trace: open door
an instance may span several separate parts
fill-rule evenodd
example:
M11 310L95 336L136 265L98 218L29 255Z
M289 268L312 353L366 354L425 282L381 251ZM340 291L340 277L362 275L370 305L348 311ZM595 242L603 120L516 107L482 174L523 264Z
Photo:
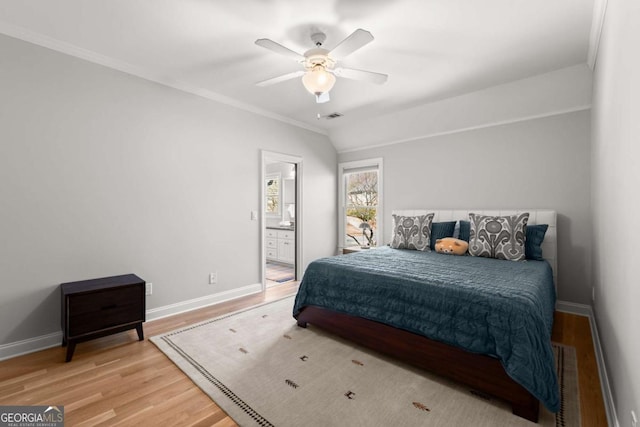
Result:
M263 201L262 222L262 261L263 273L262 278L263 288L293 281L299 280L299 264L301 250L299 242L301 218L300 199L301 158L277 153L271 153L263 152L262 197Z

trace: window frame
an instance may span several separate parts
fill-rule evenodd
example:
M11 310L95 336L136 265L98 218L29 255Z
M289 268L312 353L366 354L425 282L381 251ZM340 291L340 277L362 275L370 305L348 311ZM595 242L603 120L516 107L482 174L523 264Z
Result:
M272 218L282 217L282 204L283 200L282 193L282 189L283 181L281 173L277 172L278 173L270 173L265 175L265 179L264 184L265 188L265 213L267 217ZM273 179L278 181L278 196L277 194L278 201L277 212L269 212L266 210L266 206L268 206L267 200L269 197L266 190L268 181Z
M383 246L385 241L384 236L384 210L383 205L384 201L383 194L383 158L368 159L338 163L338 195L339 199L338 204L339 208L338 229L338 249L340 253L346 246L346 214L347 206L346 175L354 172L361 171L363 172L377 170L378 174L378 202L376 216L376 220L377 228L376 232L377 236L377 247Z

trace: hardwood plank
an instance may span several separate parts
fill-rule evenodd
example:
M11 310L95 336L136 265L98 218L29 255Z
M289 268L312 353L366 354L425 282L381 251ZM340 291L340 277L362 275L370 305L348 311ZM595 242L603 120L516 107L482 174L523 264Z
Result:
M147 339L139 343L135 330L78 344L72 362L64 363L65 349L61 347L49 349L0 362L0 405L54 404L65 406L67 425L148 425L150 419L163 425L231 427L237 425L226 414ZM606 417L588 318L559 312L555 316L553 340L577 348L582 426L606 426ZM271 287L265 292L197 310L145 323L145 336L149 337L238 310L295 293L297 289L297 281Z
M592 336L588 317L561 312L556 312L554 316L554 326L552 340L557 342L575 347L577 356L581 417L583 427L595 427L607 425L606 413L604 403Z
M86 427L84 426L90 427L102 424L107 421L111 420L115 417L115 413L112 409L103 413L100 413L87 420L83 422L79 422L75 421L72 425L79 427ZM66 411L65 413L65 423L70 424L71 422L67 420Z
M96 411L103 412L113 410L118 419L127 417L140 412L140 408L153 408L153 393L166 398L170 398L168 391L177 393L191 386L190 381L184 381L169 365L157 372L157 376L142 382L146 386L142 388L130 386L136 383L136 379L125 380L121 379L103 388L102 399L95 403L67 411L65 405L65 416L68 416L69 421L80 422L90 419Z

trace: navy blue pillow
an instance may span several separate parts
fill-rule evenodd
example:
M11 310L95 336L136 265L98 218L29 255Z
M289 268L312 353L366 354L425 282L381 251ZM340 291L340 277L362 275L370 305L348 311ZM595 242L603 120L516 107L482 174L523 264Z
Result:
M456 221L451 221L449 222L437 222L432 223L431 233L431 237L430 246L431 250L435 250L435 243L437 239L448 237L453 237Z
M470 238L470 221L461 220L460 222L459 233L459 239L464 241L469 242Z
M525 250L525 255L526 259L537 260L543 260L541 244L542 244L545 234L548 228L548 224L541 224L537 225L526 225Z

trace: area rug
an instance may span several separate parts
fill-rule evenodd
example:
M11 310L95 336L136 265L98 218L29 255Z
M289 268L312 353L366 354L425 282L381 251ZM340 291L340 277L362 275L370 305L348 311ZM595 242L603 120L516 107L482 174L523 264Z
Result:
M267 262L266 265L266 279L272 281L280 283L291 281L295 279L294 274L294 270L292 266L275 263Z
M307 329L299 328L292 317L293 296L207 321L150 339L232 418L241 426L437 426L530 426L535 424L513 415L507 404L458 384L401 363L328 334L310 325ZM539 426L580 426L575 348L554 344L563 409L556 415L541 406Z

